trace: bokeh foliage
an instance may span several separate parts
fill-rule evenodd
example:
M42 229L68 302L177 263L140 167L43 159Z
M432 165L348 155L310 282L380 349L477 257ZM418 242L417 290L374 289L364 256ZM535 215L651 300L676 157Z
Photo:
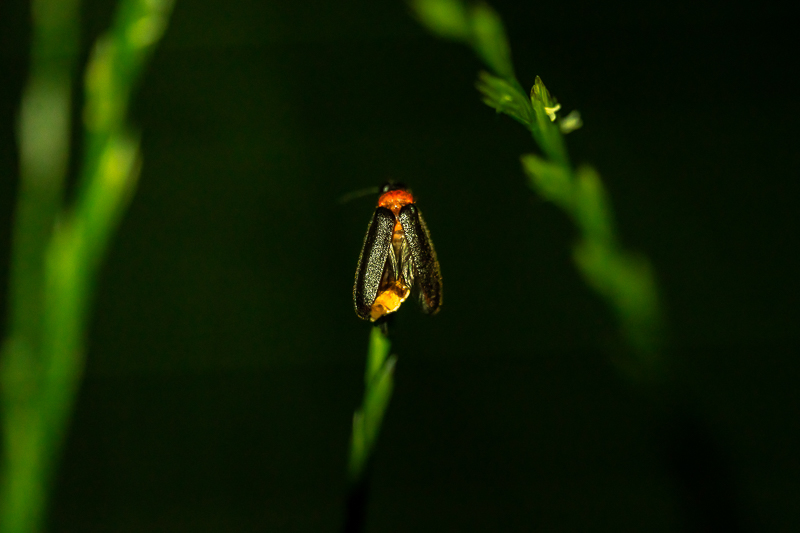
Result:
M634 358L620 358L616 361L623 374L632 379L650 381L661 374L662 313L653 271L647 258L622 248L615 230L610 202L597 171L590 166L572 167L563 135L576 128L576 115L570 114L562 119L559 114L561 106L538 76L529 94L525 93L515 76L510 57L510 49L502 22L496 12L485 3L469 5L460 0L413 0L412 5L421 23L438 36L469 45L492 72L480 72L477 85L485 104L521 123L531 134L542 155L526 154L520 159L530 185L537 193L562 209L579 229L580 237L573 249L574 260L585 281L604 299L617 316L622 334Z
M84 360L84 339L93 286L99 267L112 234L134 190L141 163L138 136L125 121L131 93L150 54L165 30L173 2L166 0L121 0L111 30L96 42L86 69L83 120L86 137L75 199L66 203L64 196L70 142L71 84L77 53L78 1L41 0L33 2L33 35L30 78L24 90L19 119L20 181L14 225L8 331L2 350L3 467L0 497L0 531L7 533L35 532L43 528L49 484L82 375Z

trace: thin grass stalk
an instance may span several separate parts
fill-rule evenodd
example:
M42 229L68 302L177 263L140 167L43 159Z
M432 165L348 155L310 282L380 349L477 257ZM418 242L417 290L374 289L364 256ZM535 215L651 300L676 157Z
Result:
M579 115L572 113L564 117L560 115L561 107L538 76L529 94L525 93L514 74L507 37L500 17L485 2L469 5L461 0L411 0L411 6L422 25L439 37L460 42L472 48L489 69L479 74L477 87L485 104L521 123L531 134L541 153L522 155L521 162L532 189L564 211L576 225L580 236L573 249L574 262L587 284L601 296L617 318L622 336L632 356L613 359L622 374L636 383L651 383L662 378L665 369L661 358L663 318L654 272L649 262L643 255L626 250L620 243L614 224L610 200L597 171L589 166L575 168L570 161L563 135L581 126Z
M146 61L166 26L173 2L162 0L121 0L111 31L98 40L88 65L85 83L86 102L83 115L87 139L76 199L72 205L64 205L62 194L69 148L70 81L75 52L77 1L38 1L33 4L34 30L31 76L23 95L19 126L21 173L12 252L11 287L8 334L3 346L1 372L4 443L0 495L0 533L35 533L43 529L48 491L83 372L85 332L93 287L105 250L134 190L141 162L137 137L125 121L131 93Z
M365 388L361 407L355 411L353 418L348 469L348 492L346 514L343 532L354 533L363 531L366 507L368 473L381 427L394 387L393 375L397 357L390 354L391 343L388 337L379 326L374 326L371 331L365 369Z

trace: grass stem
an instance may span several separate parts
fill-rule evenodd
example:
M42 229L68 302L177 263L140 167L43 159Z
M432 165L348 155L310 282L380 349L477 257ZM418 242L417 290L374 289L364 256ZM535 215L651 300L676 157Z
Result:
M412 0L411 5L419 20L428 30L442 38L460 42L472 48L491 72L480 72L476 85L485 104L521 123L531 134L541 153L522 155L521 162L531 187L539 194L563 210L577 226L580 236L573 250L574 261L587 284L601 296L617 317L622 335L634 357L615 359L618 368L627 378L643 383L658 379L663 373L663 362L659 356L661 350L663 321L655 276L648 260L642 255L628 251L620 245L614 225L610 201L597 171L589 166L574 168L570 161L563 134L580 126L579 116L573 113L561 119L561 106L538 76L529 94L525 93L514 74L507 37L500 17L485 3L470 5L461 0Z
M20 183L14 223L10 281L9 322L0 360L0 380L4 435L0 495L0 533L35 533L43 529L48 491L83 372L85 331L93 288L105 250L133 192L140 167L138 137L125 122L130 95L151 52L165 28L173 3L163 0L120 0L112 29L98 40L86 70L84 122L87 140L76 199L72 205L64 205L63 190L68 159L71 104L71 78L76 53L78 1L72 0L37 0L33 4L32 72L23 93L19 122Z

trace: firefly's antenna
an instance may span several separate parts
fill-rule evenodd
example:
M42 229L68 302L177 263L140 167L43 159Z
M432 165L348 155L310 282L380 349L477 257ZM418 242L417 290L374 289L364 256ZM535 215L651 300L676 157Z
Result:
M341 196L337 200L339 204L344 204L353 200L366 196L374 195L379 193L380 191L378 187L372 186L374 187L365 188L349 192Z

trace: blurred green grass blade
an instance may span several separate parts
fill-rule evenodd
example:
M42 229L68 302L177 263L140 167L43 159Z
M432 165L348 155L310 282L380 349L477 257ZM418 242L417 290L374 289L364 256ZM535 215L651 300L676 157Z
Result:
M461 0L412 0L411 6L420 22L426 26L430 31L441 37L454 40L463 41L470 39L472 30L468 12Z
M505 79L512 84L517 84L511 60L510 49L502 21L498 14L487 3L477 3L468 7L462 0L411 0L410 5L420 23L433 33L441 37L462 42L471 46L480 59L497 75Z
M645 257L606 246L601 242L586 239L577 244L574 251L575 261L587 282L608 301L617 315L624 336L639 358L642 372L650 372L649 368L659 364L657 353L661 342L661 318L657 287L650 263Z
M497 113L504 113L521 123L530 130L533 128L533 122L534 118L533 109L529 100L515 85L502 78L493 75L482 70L476 86L483 96L483 103L495 109Z
M462 0L415 0L412 5L421 23L437 35L458 40L471 47L492 72L481 72L476 85L485 104L523 124L529 130L542 155L522 155L521 162L532 188L567 214L580 231L580 239L574 250L575 263L589 286L601 295L617 317L622 334L635 355L632 361L617 360L618 367L634 380L651 379L661 371L658 354L661 342L662 319L656 281L651 267L645 258L626 251L619 246L614 225L611 204L598 172L587 166L573 170L563 135L582 126L579 112L573 111L563 119L558 116L561 106L538 75L528 96L514 76L507 39L500 17L487 4L478 4L468 7Z
M2 385L4 452L0 499L0 533L34 533L41 530L49 482L80 381L84 363L83 344L93 286L104 252L133 192L141 163L138 137L130 132L125 120L131 93L146 61L167 24L172 2L160 0L121 0L112 30L98 41L87 68L84 118L87 140L74 206L63 206L61 195L68 148L69 80L63 59L52 65L45 52L59 43L66 44L70 32L59 26L64 18L74 24L76 2L34 2L34 34L32 75L23 97L20 119L21 181L15 224L8 336L3 346L0 379Z
M528 154L521 157L524 171L528 175L532 188L537 191L541 196L557 205L566 212L570 214L574 212L575 195L573 179L569 169L534 154Z
M537 127L533 128L534 137L542 150L549 158L565 166L569 166L569 160L562 133L556 122L556 114L562 107L547 89L538 75L530 93L530 98L534 113Z
M614 230L612 221L613 217L605 189L596 170L588 166L581 166L576 172L576 178L574 184L574 194L575 202L574 211L577 218L576 222L583 232L584 238L590 241L600 243L608 247L615 245Z
M138 139L120 134L113 137L103 155L97 176L79 198L74 208L60 223L54 234L46 261L47 296L45 310L43 335L44 379L42 404L51 410L48 427L53 430L52 439L57 440L68 418L81 376L83 365L83 338L93 286L108 243L130 199L139 171Z
M348 474L352 484L359 482L363 477L379 434L381 425L393 391L393 375L396 362L396 356L390 356L391 344L388 338L381 332L379 327L373 327L370 337L365 376L365 390L361 408L354 413Z
M83 119L86 136L84 162L79 179L79 191L88 186L99 171L98 166L106 160L104 154L113 135L120 135L126 128L124 123L132 92L139 79L144 65L164 31L173 5L173 0L121 0L111 31L96 41L84 78L86 101L83 114Z
M46 280L45 265L48 247L61 204L69 157L72 78L75 67L78 41L78 2L74 0L35 0L32 4L32 33L30 73L22 95L17 130L20 153L20 172L12 240L7 337L0 352L0 385L3 408L3 473L0 489L0 529L3 533L34 532L40 529L46 497L43 485L49 467L40 393L42 389L41 360L43 314L45 309Z
M441 37L456 40L468 45L492 72L482 72L476 85L483 97L483 102L497 111L508 115L528 128L542 151L550 158L564 165L568 165L568 158L559 123L555 122L560 106L538 76L528 97L515 76L507 37L501 18L488 4L481 2L468 7L462 0L413 0L411 5L419 20L428 30ZM577 123L573 120L566 125L567 131Z
M34 533L40 530L46 497L43 481L48 470L48 456L44 451L46 447L40 401L36 394L39 383L38 376L32 374L30 368L36 361L36 353L20 338L9 337L4 345L2 377L3 399L3 461L2 490L0 494L0 533Z
M515 76L511 59L510 48L501 19L497 13L486 3L478 3L470 9L473 37L473 46L479 56L497 75L510 81L515 81Z
M79 4L76 0L34 0L31 6L32 20L31 64L29 78L23 90L17 129L20 154L20 177L14 221L9 294L9 332L15 336L15 343L28 343L35 354L38 342L43 292L43 268L45 251L61 201L69 156L72 80L77 50L78 33L77 16ZM11 350L7 357L13 357L17 350ZM14 365L23 365L25 361L15 361Z

